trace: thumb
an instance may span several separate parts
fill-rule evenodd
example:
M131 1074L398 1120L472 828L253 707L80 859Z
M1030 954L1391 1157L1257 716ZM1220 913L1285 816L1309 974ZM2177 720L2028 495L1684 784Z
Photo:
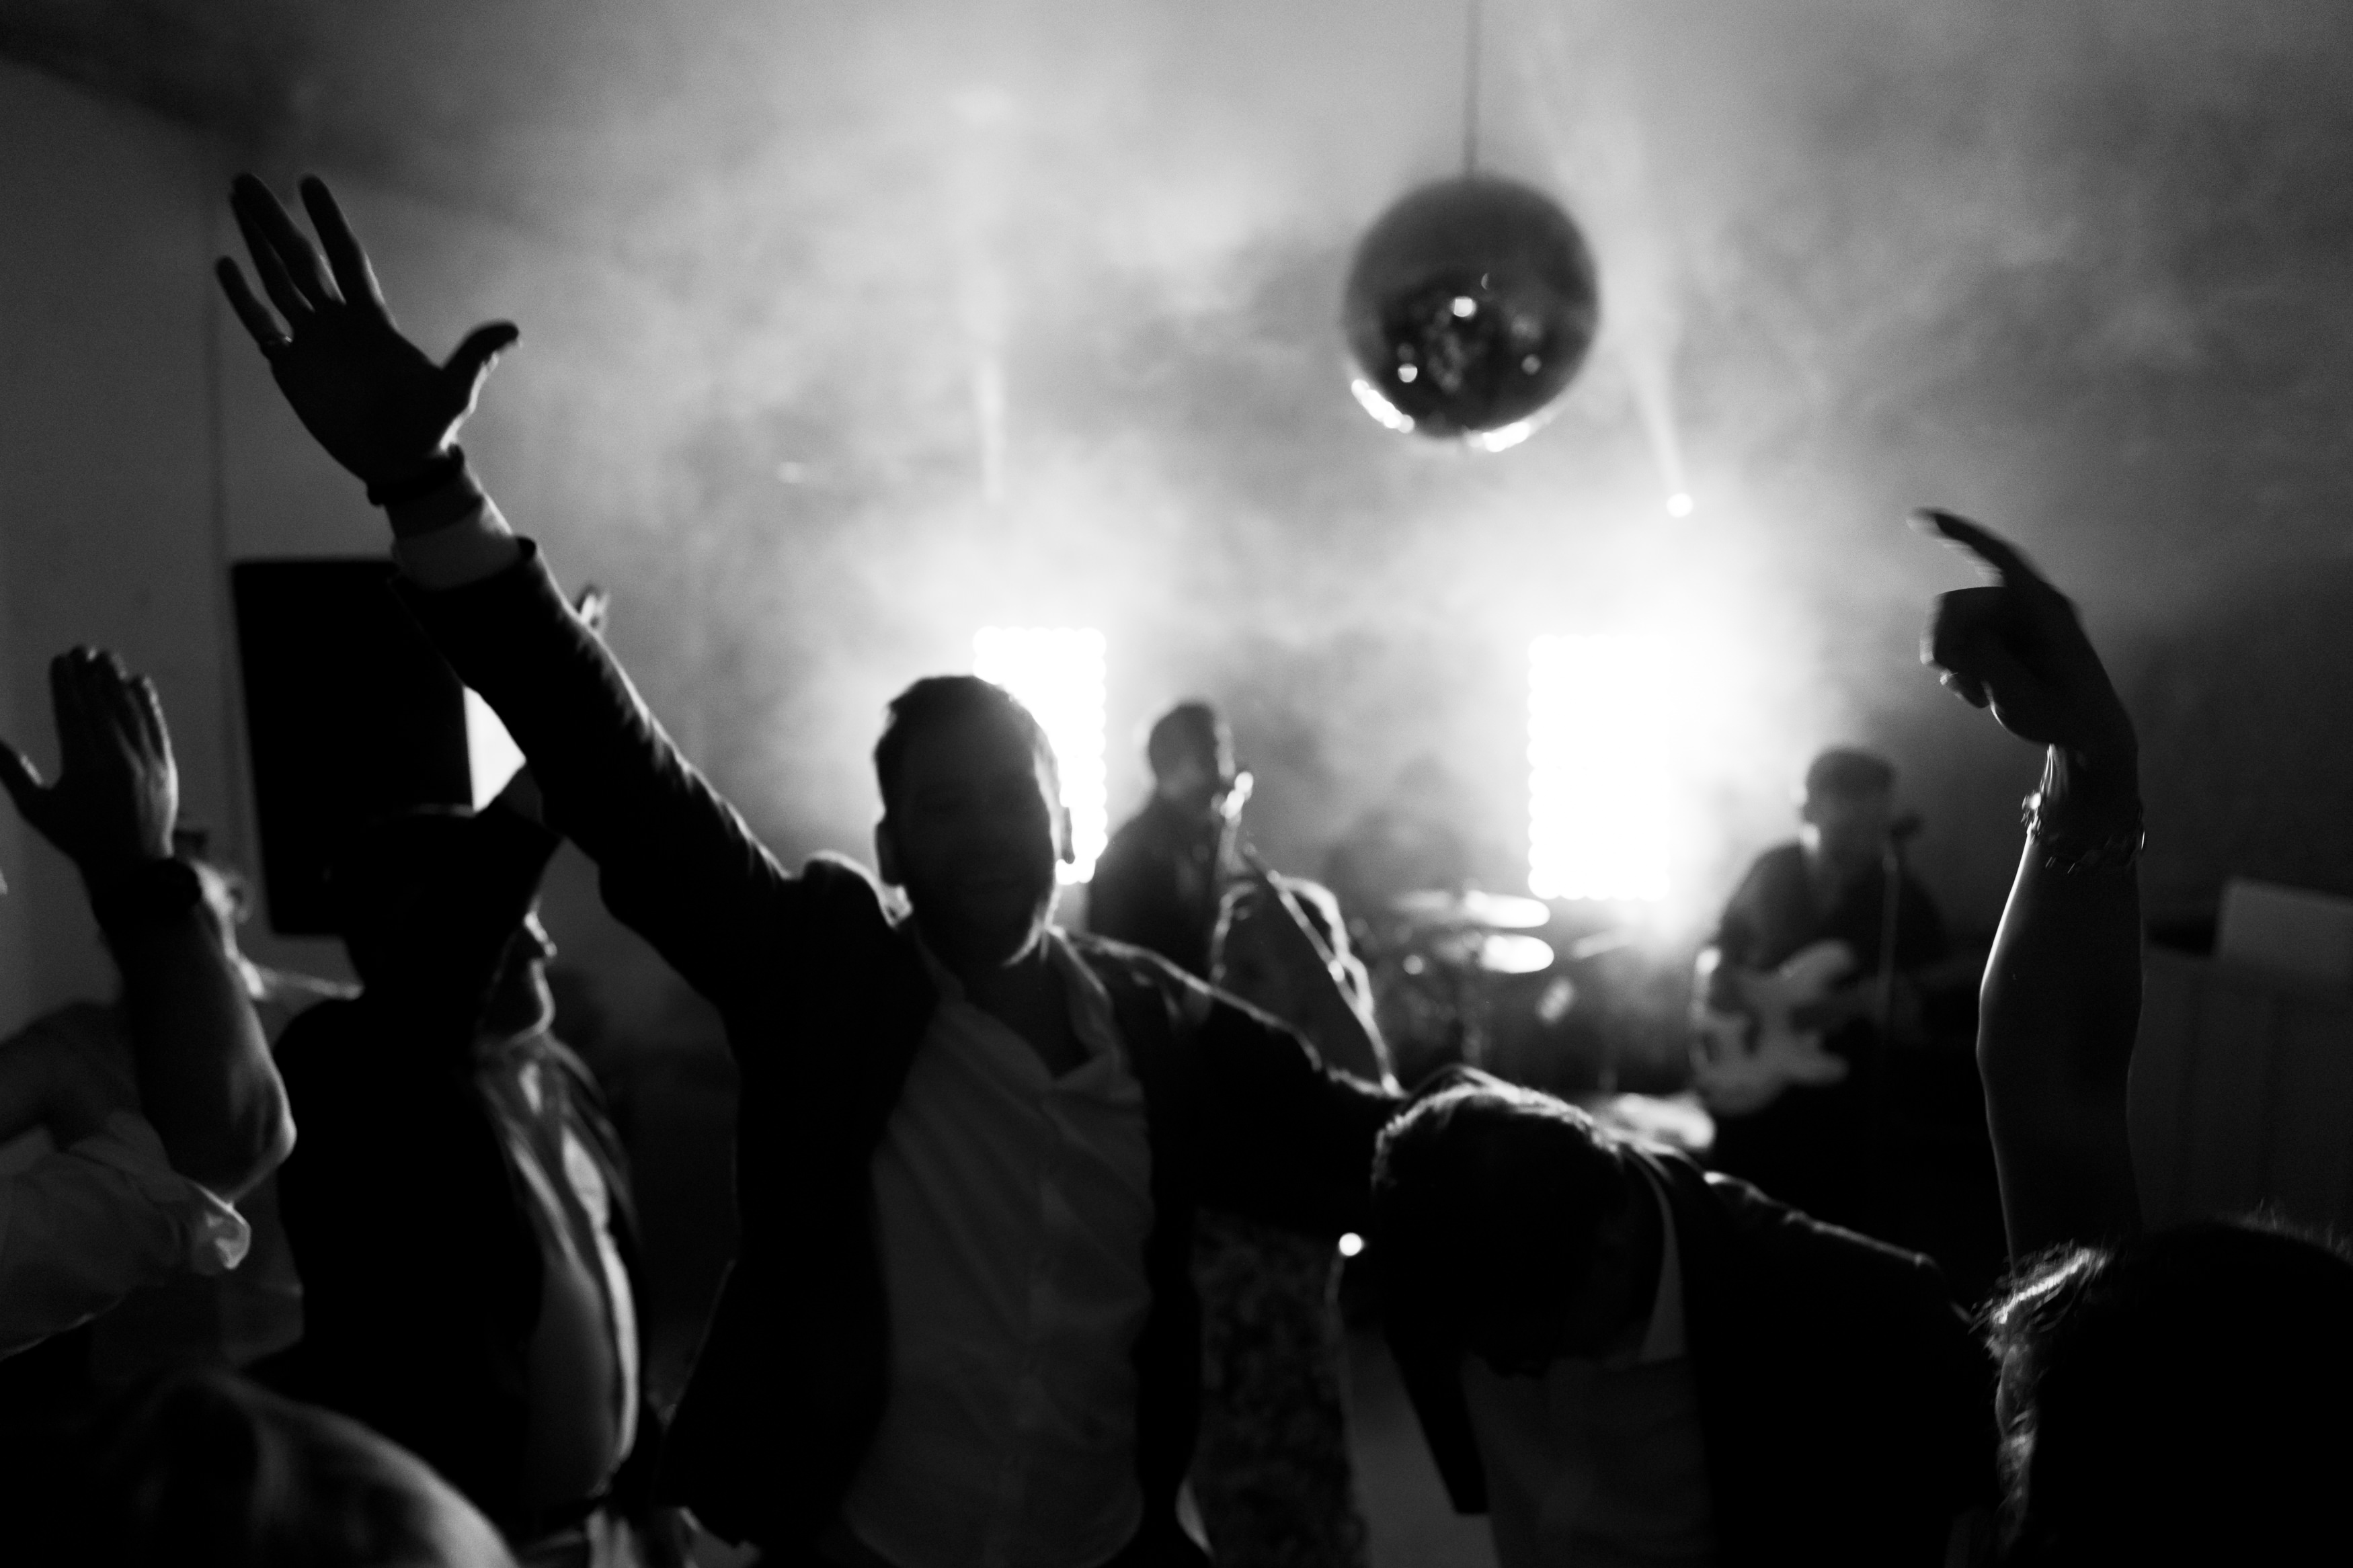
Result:
M0 787L5 787L18 810L28 822L38 827L47 792L36 768L21 752L4 740L0 740Z
M495 360L520 339L520 330L512 322L498 321L480 326L468 334L448 358L443 372L452 382L463 387L470 402Z

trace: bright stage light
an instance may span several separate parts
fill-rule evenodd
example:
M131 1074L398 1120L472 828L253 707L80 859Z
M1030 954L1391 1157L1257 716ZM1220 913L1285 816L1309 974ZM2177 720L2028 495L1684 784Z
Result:
M1665 505L1668 515L1679 519L1690 516L1695 509L1694 500L1689 493L1679 491L1667 497Z
M1087 882L1108 837L1105 769L1105 639L1100 631L1083 628L985 627L974 634L974 673L1007 689L1038 718L1054 749L1060 771L1063 803L1070 815L1075 861L1058 869L1065 884Z
M1362 1237L1356 1233L1350 1232L1342 1234L1338 1243L1338 1249L1343 1258L1354 1258L1362 1253L1365 1244Z
M1666 895L1669 858L1669 762L1681 700L1668 647L1659 638L1620 636L1546 636L1530 644L1529 708L1530 810L1529 889L1540 898L1658 900Z

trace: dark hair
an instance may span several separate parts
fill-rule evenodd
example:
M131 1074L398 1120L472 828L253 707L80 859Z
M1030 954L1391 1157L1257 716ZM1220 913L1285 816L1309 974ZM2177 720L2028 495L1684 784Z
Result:
M1583 1111L1557 1099L1463 1068L1448 1068L1384 1130L1377 1145L1373 1173L1370 1241L1392 1327L1426 1342L1459 1345L1471 1303L1530 1296L1563 1300L1581 1282L1599 1226L1619 1205L1631 1175L1620 1151Z
M2000 1365L2011 1558L2031 1563L2341 1560L2353 1536L2341 1510L2341 1489L2353 1467L2353 1263L2329 1247L2264 1223L2201 1223L2137 1237L2116 1247L2063 1248L2032 1268L1989 1317L1989 1338Z
M904 689L888 704L883 729L873 749L873 763L886 813L891 808L903 769L906 751L917 734L966 722L1003 723L1018 732L1047 766L1050 782L1059 795L1059 765L1050 738L1030 710L1004 688L972 675L925 676Z
M1203 700L1190 700L1176 704L1158 718L1148 731L1145 749L1148 763L1155 774L1164 773L1183 755L1206 755L1214 763L1222 742L1230 744L1225 722L1215 707Z
M1809 765L1803 781L1807 795L1847 799L1892 792L1897 777L1894 763L1874 752L1853 747L1832 747L1819 753Z
M90 1475L86 1530L98 1549L75 1560L126 1568L185 1564L250 1568L512 1568L512 1559L491 1523L422 1461L353 1420L280 1397L223 1372L206 1370L174 1373L134 1396L100 1445Z
M424 995L472 1016L492 982L508 943L531 910L547 864L561 841L554 833L510 810L497 805L480 813L440 807L419 808L378 819L353 836L337 859L330 882L340 933L364 985Z

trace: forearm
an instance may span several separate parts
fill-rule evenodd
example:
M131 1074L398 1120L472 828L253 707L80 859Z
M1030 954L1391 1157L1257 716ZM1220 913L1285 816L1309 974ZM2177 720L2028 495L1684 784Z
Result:
M469 480L396 512L402 596L456 673L498 712L531 765L549 826L575 842L599 867L606 900L615 914L653 942L699 990L717 1000L772 905L766 895L789 882L731 808L678 752L597 635L581 620L528 543L511 533L495 509Z
M2053 1244L2105 1240L2137 1229L2139 1212L2126 1120L2127 1074L2139 1016L2141 926L2137 871L2131 866L2072 871L2051 868L2043 842L2029 838L1983 981L1978 1050L2012 1255L2020 1259ZM2111 763L2092 805L2104 813L2137 812L2129 758Z
M138 1080L142 1114L158 1131L174 1170L225 1197L234 1198L252 1187L287 1155L295 1135L283 1088L245 990L205 911L198 907L170 917L128 923L107 933L123 977L123 1010Z
M403 575L421 588L439 591L485 580L513 564L522 553L520 541L479 481L469 471L434 493L387 509L395 537L393 556Z

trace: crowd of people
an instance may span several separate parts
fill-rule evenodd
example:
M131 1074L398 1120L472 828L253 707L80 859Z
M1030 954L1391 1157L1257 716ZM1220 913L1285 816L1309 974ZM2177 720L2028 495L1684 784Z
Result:
M1977 1045L2012 1274L1992 1301L1961 1301L1933 1261L1846 1227L1834 1106L1852 1051L1760 1088L1741 1037L1698 1065L1727 1111L1719 1168L1612 1131L1566 1101L1457 1064L1400 1087L1340 909L1322 889L1231 860L1232 743L1212 710L1180 706L1152 734L1155 799L1103 857L1087 933L1050 919L1070 837L1050 745L1019 701L976 677L927 677L892 700L872 757L881 803L871 869L829 854L786 868L674 745L534 542L513 532L455 439L514 328L483 326L437 364L396 329L361 246L322 183L301 188L316 239L255 179L231 197L255 279L224 259L219 280L301 424L387 514L400 597L450 667L504 720L529 766L491 806L395 816L346 847L333 886L359 992L309 1006L271 1042L212 870L174 847L177 776L154 686L90 648L54 664L57 778L0 746L0 777L26 823L75 862L122 980L118 1002L46 1016L0 1047L0 1456L11 1562L318 1564L677 1564L702 1537L750 1544L764 1563L852 1568L1081 1568L1366 1563L1332 1305L1341 1237L1356 1236L1428 1449L1457 1509L1488 1514L1503 1565L2315 1560L2348 1545L2335 1489L2353 1456L2353 1263L2322 1241L2256 1220L2144 1228L2124 1107L2139 1004L2139 767L2134 728L2069 600L2000 536L1948 512L1920 517L1990 578L1937 601L1922 653L1947 687L2048 759L1981 993ZM605 902L719 1010L742 1079L734 1156L739 1249L676 1407L648 1396L628 1169L593 1074L553 1037L538 879L562 838L595 861ZM1872 1026L1905 1026L1900 978L1943 941L1894 861L1883 763L1833 752L1810 776L1801 847L1758 862L1702 969L1703 1010L1741 1015L1745 982L1830 939L1876 966ZM98 1393L44 1361L143 1288L231 1271L269 1244L284 1249L302 1284L300 1337L237 1367L196 1355Z

